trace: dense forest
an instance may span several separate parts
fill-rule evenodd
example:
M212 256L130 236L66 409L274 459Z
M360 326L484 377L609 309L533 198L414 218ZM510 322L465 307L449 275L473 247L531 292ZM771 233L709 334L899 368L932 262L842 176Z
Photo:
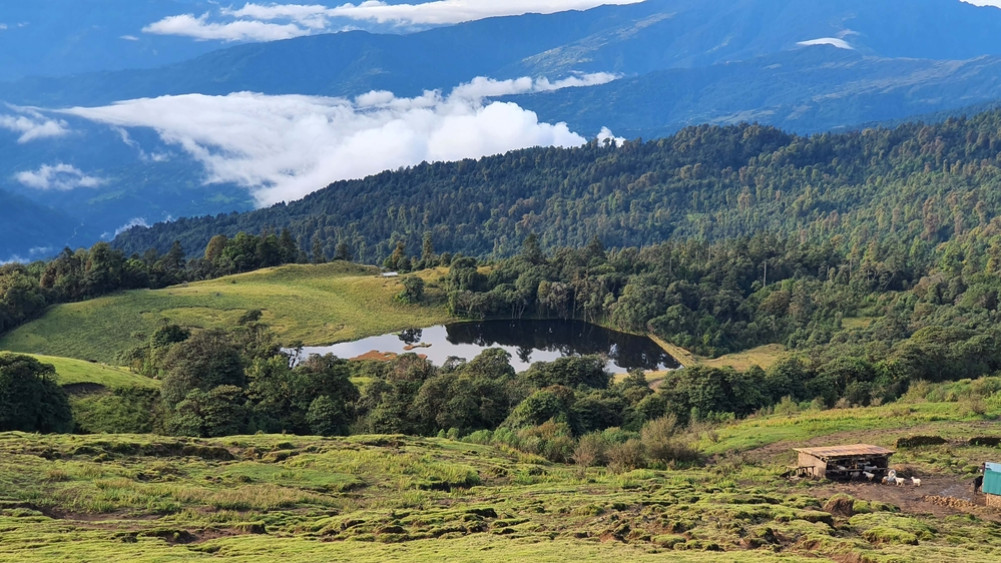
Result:
M285 263L360 258L405 272L435 266L449 266L436 281L453 313L468 318L576 318L658 337L709 357L766 343L783 343L791 352L767 370L739 371L692 366L670 373L655 393L638 373L615 385L592 359L563 360L515 374L499 350L436 367L410 354L385 364L288 357L251 310L229 334L165 326L120 360L135 371L164 380L163 389L97 399L102 416L76 422L83 431L115 427L200 435L263 430L304 433L385 432L475 434L565 460L589 433L605 433L604 446L618 448L648 432L666 441L682 425L749 414L764 409L880 403L895 400L919 383L990 375L1000 370L1001 222L996 184L1001 163L1001 113L987 113L968 120L802 138L755 126L691 129L663 141L565 150L537 149L466 163L426 165L332 188L307 200L328 211L283 224L264 221L278 212L291 219L303 202L241 216L182 221L132 233L118 243L159 243L142 237L178 235L163 255L154 248L130 255L105 243L59 255L55 260L0 268L0 331L40 314L46 305L137 287L156 287ZM407 193L429 189L424 208L417 201L376 212L389 186ZM504 185L539 191L509 208L498 202L516 189L491 190L505 169ZM365 187L372 216L348 222L357 203L343 190ZM341 237L328 220L356 229L390 229L387 238ZM404 275L402 300L421 302L424 281ZM482 208L484 233L448 221ZM464 208L449 188L469 181ZM180 240L205 242L189 259ZM531 154L551 176L524 174L535 167ZM476 246L495 235L501 246ZM201 229L222 230L205 239ZM369 381L361 389L351 379Z
M175 240L190 254L200 252L212 236L288 229L302 251L332 258L340 245L360 262L380 263L402 242L408 255L418 255L426 235L439 251L491 259L515 255L527 234L536 233L542 247L582 247L595 237L609 248L640 247L672 240L723 240L765 232L816 242L834 240L840 250L859 253L870 243L933 245L985 225L1001 212L1001 111L992 111L935 124L907 123L892 129L874 129L803 137L756 125L690 127L664 140L627 142L619 147L595 142L575 149L538 148L453 163L427 163L358 180L338 182L299 201L247 213L178 221L124 232L112 244L130 253L156 248L164 253Z

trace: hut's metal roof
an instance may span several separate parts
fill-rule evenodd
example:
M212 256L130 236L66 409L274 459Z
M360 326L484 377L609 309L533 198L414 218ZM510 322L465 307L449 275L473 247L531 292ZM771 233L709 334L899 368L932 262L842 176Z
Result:
M894 451L877 446L865 444L848 445L808 448L794 448L794 451L807 454L821 459L839 457L875 455L889 455L895 453Z

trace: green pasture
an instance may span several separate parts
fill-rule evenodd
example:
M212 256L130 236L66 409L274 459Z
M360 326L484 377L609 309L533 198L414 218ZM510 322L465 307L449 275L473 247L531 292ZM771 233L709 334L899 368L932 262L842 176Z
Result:
M922 387L898 403L876 407L821 410L784 404L780 412L690 429L706 459L703 464L616 472L556 463L503 446L490 446L436 438L371 435L332 438L262 435L201 439L138 435L42 435L11 432L0 435L0 560L184 561L225 557L243 561L408 561L434 559L462 561L662 560L683 561L804 561L817 558L850 561L997 561L1001 556L1001 516L983 508L935 514L920 499L926 489L855 485L841 489L829 483L783 478L793 461L790 448L808 445L867 442L896 448L894 468L964 489L980 460L997 458L998 447L968 445L969 437L994 435L1001 403L993 394L977 403L977 392L990 387L975 380ZM945 444L922 447L895 447L896 439L918 434L943 437ZM850 495L884 491L910 498L920 509ZM832 512L825 507L833 497L847 498L851 513Z
M70 358L32 354L31 355L43 363L50 364L54 366L58 383L63 386L76 384L87 383L97 384L110 389L128 387L159 387L159 381L134 373L125 368Z
M137 344L139 335L148 335L163 323L176 323L187 327L208 328L231 328L247 310L259 309L263 312L262 321L272 327L284 343L301 342L308 345L320 345L408 328L434 325L451 319L442 304L441 292L432 287L426 289L429 305L405 305L393 298L403 289L399 278L383 278L376 269L341 262L321 265L290 265L156 290L130 291L86 301L55 306L39 319L21 326L0 338L0 350L57 356L109 363L114 363L118 354Z

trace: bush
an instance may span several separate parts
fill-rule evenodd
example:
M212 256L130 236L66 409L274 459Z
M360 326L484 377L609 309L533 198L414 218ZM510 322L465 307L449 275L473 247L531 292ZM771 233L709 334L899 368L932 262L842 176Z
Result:
M644 450L642 442L637 439L630 439L623 443L611 446L607 451L608 465L611 470L618 473L635 469L640 468L644 466Z
M606 452L609 446L607 441L600 433L590 433L581 437L577 444L572 457L574 462L579 466L583 468L599 465L604 465L606 462Z
M110 393L87 395L71 400L75 425L75 431L83 433L150 433L163 429L156 426L162 422L162 416L159 406L160 393L158 389L138 387L116 388Z
M685 441L684 437L677 434L677 421L673 414L649 422L642 427L640 439L648 461L655 464L666 464L677 461L684 462L696 461L700 456L699 452Z
M541 455L552 462L565 463L571 460L573 456L575 445L570 428L566 423L558 423L550 420L540 425L523 429L518 432L518 443L517 448L528 453Z

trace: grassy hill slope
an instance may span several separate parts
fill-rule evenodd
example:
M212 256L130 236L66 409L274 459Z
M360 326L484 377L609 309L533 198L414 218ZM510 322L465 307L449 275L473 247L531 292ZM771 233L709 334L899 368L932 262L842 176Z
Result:
M117 560L197 560L229 555L247 561L411 560L429 558L476 561L649 559L687 561L798 561L818 557L857 561L934 560L996 561L1001 555L1001 514L984 507L967 487L980 461L997 457L997 448L969 445L969 438L989 434L1001 410L996 392L978 403L979 383L968 381L918 389L900 403L864 409L788 411L694 431L709 462L700 467L659 470L642 469L621 473L554 463L510 449L442 439L379 435L327 438L266 435L195 439L141 435L47 436L18 433L0 434L0 558L62 559L66 557ZM944 437L945 445L898 449L891 464L906 475L921 476L924 485L897 487L861 482L839 484L782 478L792 461L792 446L866 442L891 447L914 432ZM831 508L831 497L842 498L840 509Z
M149 334L164 322L203 328L234 326L239 318L249 310L260 309L263 313L262 322L270 325L285 343L299 340L306 344L319 345L417 326L428 326L451 319L443 306L404 305L393 299L403 288L398 278L382 278L377 269L342 263L321 265L291 265L157 290L129 291L92 300L53 307L44 317L22 326L0 338L0 349L28 353L38 353L112 363L119 353L137 344L134 334ZM437 295L434 288L428 287L427 294L432 303Z
M30 354L41 362L53 365L56 371L57 382L63 386L69 386L81 384L95 384L106 388L149 387L154 388L159 386L159 381L134 373L125 368L95 363L77 359L35 354Z

